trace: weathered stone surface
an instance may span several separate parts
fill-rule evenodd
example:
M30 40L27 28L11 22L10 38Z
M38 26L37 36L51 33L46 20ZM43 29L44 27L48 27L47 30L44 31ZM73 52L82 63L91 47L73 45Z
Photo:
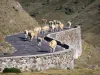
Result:
M74 67L74 58L78 58L81 54L82 53L81 42L81 34L80 27L78 26L75 28L73 28L59 32L52 33L48 35L47 36L51 38L61 42L63 44L67 44L69 47L69 49L62 50L57 52L44 54L35 55L21 56L4 57L1 57L0 60L0 70L1 72L4 68L9 67L7 68L14 67L21 69L21 71L31 71L38 70L36 71L44 70L49 68L53 68L68 69L73 69Z
M0 60L0 70L1 72L4 68L8 67L7 68L15 67L18 68L22 71L30 71L39 70L37 71L44 70L50 68L55 68L66 69L70 68L70 69L74 68L74 64L73 66L74 62L73 63L74 59L73 57L74 53L72 49L68 49L70 50L65 50L53 53L45 54L37 55L23 56L17 56L13 57L15 56L11 57L1 57Z
M74 58L76 59L81 55L82 51L82 47L81 44L82 46L81 41L81 30L80 26L77 26L77 27L66 30L59 32L53 33L48 35L48 37L50 37L59 41L62 43L69 45L69 47L73 48L74 50Z

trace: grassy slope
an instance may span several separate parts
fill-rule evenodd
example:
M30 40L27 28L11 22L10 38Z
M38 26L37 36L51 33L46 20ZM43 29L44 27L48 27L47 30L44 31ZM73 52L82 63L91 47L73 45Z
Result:
M88 53L90 52L92 53L91 56L93 55L94 59L92 60L95 61L95 56L97 53L98 57L100 57L99 52L100 54L100 3L99 5L100 1L100 0L62 0L64 1L60 0L54 0L56 1L50 0L49 4L47 4L46 0L31 0L25 1L26 0L21 0L19 1L25 10L31 15L35 14L33 13L39 13L33 18L37 18L36 19L41 25L41 18L45 18L49 20L51 20L55 19L60 20L66 25L66 23L69 19L70 20L72 21L72 25L80 25L82 29L82 39L88 43L86 45L90 47L88 48L87 52L86 52L82 54L86 54L81 57L82 60L84 57L84 60L86 56L91 55ZM72 8L74 12L70 15L65 14L66 11L65 8ZM62 4L62 8L61 6ZM84 42L83 44L85 44ZM59 8L61 9L58 9Z
M38 24L35 19L31 18L26 11L24 11L20 5L19 5L17 1L13 0L8 1L10 0L0 0L0 33L3 35L9 34L22 31L26 29L27 29L31 28L30 29L35 27L33 26L37 26ZM17 6L18 4L18 8Z
M0 53L2 51L6 51L6 52L10 50L12 48L6 43L5 42L3 37L6 35L11 34L18 32L21 32L25 30L26 29L32 29L36 26L38 26L38 22L36 20L29 16L29 14L25 11L23 9L20 5L21 4L18 4L18 2L14 0L0 0ZM16 6L18 5L18 7Z
M29 12L30 15L33 15L35 12L36 16L34 17L41 25L41 18L44 18L52 20L52 19L56 19L61 20L65 25L68 20L74 21L73 22L73 24L77 24L81 25L82 29L82 39L86 40L84 41L83 42L83 52L81 57L77 60L75 60L75 69L73 70L62 70L52 69L41 72L25 72L18 75L73 75L100 75L100 50L99 50L100 48L98 48L100 45L99 45L100 43L99 39L100 35L99 30L100 30L99 19L100 21L99 7L98 9L99 4L98 4L100 0L97 0L90 4L88 2L92 0L75 0L79 2L76 4L72 1L76 1L74 0L64 0L60 2L57 2L60 0L54 0L56 1L51 0L50 4L47 5L46 2L46 0L21 0L19 1L25 10ZM74 13L71 15L66 15L65 12L67 10L63 9L67 7L74 7ZM56 8L60 8L58 7L62 5L64 7L59 10L55 10ZM10 74L2 74L5 75L12 75ZM11 74L13 75L17 75L18 74ZM97 47L95 46L99 46L98 47Z
M86 75L89 71L93 72L93 71L99 75L100 73L95 70L87 69L85 68L92 68L92 69L96 68L96 66L100 67L100 59L99 61L100 55L100 47L99 49L100 43L100 34L99 29L100 31L100 24L99 26L100 20L100 4L99 6L100 0L62 0L64 1L58 0L52 1L48 4L47 5L46 0L41 0L43 1L37 0L28 0L26 4L25 0L20 0L20 2L24 9L31 15L36 14L34 13L39 13L33 18L37 18L36 19L41 25L41 18L45 18L49 20L51 20L55 19L60 20L66 25L67 21L70 20L72 21L73 25L77 25L77 24L81 26L82 28L82 39L86 41L83 42L83 53L81 57L77 60L75 60L75 69L77 70L72 71L71 70L72 74L76 74L78 75L77 72L77 71L81 73L82 72L83 74L81 75L84 75L86 72ZM72 8L74 12L70 15L65 14L66 11L65 8ZM58 10L55 10L61 7L62 4L62 8ZM70 71L69 73L68 71L69 75L71 75ZM91 74L90 72L90 75L93 75L93 73ZM90 66L94 66L95 67L90 67ZM35 8L30 8L33 7ZM38 3L38 7L37 5ZM94 75L96 75L95 73ZM99 70L100 72L100 69Z
M19 1L25 10L31 15L35 15L36 16L32 16L41 24L41 18L45 18L49 20L53 20L56 19L61 21L66 25L67 25L67 21L70 20L71 20L73 25L77 25L75 24L81 25L82 29L82 38L89 43L96 46L100 46L100 31L99 33L100 29L100 3L99 5L100 1L100 0L58 0L52 1L54 0L48 0L50 1L48 5L47 3L47 0L21 0ZM66 14L65 12L67 11L66 8L70 8L72 9L74 13L73 13L70 15Z
M89 43L95 46L99 46L100 48L100 3L99 5L100 1L100 0L97 0L91 4L87 7L81 12L80 12L78 16L73 19L72 19L74 24L78 24L81 25L82 29L82 38Z
M41 72L25 72L18 74L13 74L15 73L11 74L11 73L6 74L0 73L0 75L74 75L72 74L77 75L100 75L100 69L98 69L94 70L85 68L86 69L82 69L70 70L61 70L55 69L51 69Z

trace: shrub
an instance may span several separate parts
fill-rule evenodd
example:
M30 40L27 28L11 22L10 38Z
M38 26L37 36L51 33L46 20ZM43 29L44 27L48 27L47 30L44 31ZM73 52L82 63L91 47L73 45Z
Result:
M65 14L70 15L75 12L73 10L73 9L68 7L64 9L66 10L65 13Z
M88 0L88 5L94 2L96 0Z
M75 0L74 3L77 4L80 2L77 0Z
M56 10L61 10L63 8L62 5L60 6L55 9Z
M4 68L3 73L21 73L20 69L16 68Z

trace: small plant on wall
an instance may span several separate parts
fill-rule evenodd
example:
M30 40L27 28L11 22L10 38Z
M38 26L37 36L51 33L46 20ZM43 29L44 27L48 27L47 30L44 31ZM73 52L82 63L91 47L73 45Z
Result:
M4 68L3 73L21 73L20 69L16 68Z

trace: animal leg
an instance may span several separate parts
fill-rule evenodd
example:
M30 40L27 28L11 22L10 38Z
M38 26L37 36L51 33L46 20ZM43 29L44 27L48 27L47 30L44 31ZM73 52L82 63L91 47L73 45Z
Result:
M54 47L52 52L55 52L55 47Z
M27 33L26 35L25 33L25 39L29 38L28 37Z
M43 29L43 33L44 35L44 31Z
M30 40L32 41L34 36L33 37L32 35Z
M39 41L38 46L41 46L41 42L40 43Z
M50 48L50 52L53 52L53 48Z
M56 31L58 31L58 28L56 28Z
M30 39L32 42L32 37Z

